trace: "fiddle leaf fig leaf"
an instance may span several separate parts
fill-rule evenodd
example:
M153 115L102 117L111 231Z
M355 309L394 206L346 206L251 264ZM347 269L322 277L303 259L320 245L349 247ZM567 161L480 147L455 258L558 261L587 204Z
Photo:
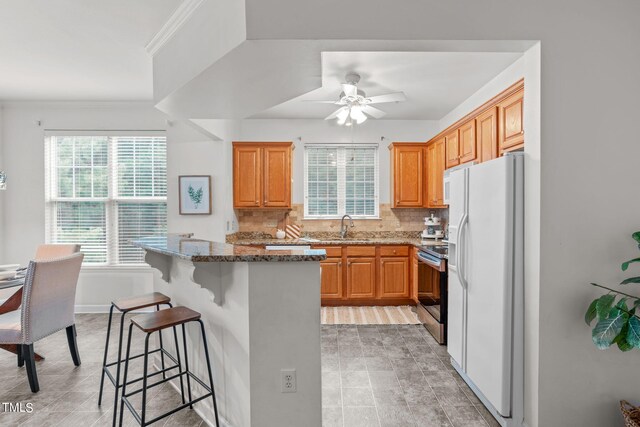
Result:
M632 350L635 347L627 341L627 336L629 328L629 324L627 321L624 325L620 333L614 340L620 350L624 352Z
M638 277L634 277L626 279L620 283L621 285L633 283L640 283L640 276L636 276Z
M615 310L616 314L611 317L599 321L594 328L592 332L592 338L595 345L600 349L605 349L611 346L611 345L622 330L624 325L628 319L628 314L621 310Z
M590 327L591 322L596 318L597 312L596 306L599 299L595 299L589 306L587 311L585 314L585 321Z
M614 302L615 298L615 294L606 294L601 296L598 300L596 304L596 308L597 314L599 320L603 320L607 318L610 310Z
M637 348L640 348L640 319L632 315L628 322L628 329L627 333L626 340L629 344Z
M640 258L634 258L636 259L632 259L623 263L622 263L621 267L622 271L626 271L631 263L640 262Z
M637 241L636 242L640 243L640 231L633 233L632 236L633 239Z

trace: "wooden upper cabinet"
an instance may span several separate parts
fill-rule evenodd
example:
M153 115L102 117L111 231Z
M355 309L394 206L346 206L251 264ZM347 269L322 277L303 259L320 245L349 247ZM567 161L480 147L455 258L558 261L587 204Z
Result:
M456 129L445 136L446 146L446 161L445 165L447 169L448 168L459 165L460 163L459 138L459 131L460 130Z
M291 159L292 143L255 143L233 142L233 180L234 208L291 208Z
M521 89L498 104L499 128L499 142L498 147L501 154L505 152L521 148L524 143L523 108L524 89Z
M291 146L271 146L267 145L263 148L264 166L263 207L290 207L291 203Z
M321 298L326 299L339 299L343 297L343 293L342 278L343 274L342 265L342 258L328 258L320 263L321 271Z
M478 116L475 120L476 124L477 143L477 147L479 151L478 159L481 163L496 158L498 155L498 111L497 107L492 107Z
M476 153L476 137L475 120L470 120L462 125L459 129L459 154L460 158L459 162L460 164L475 160L477 156Z
M355 258L347 257L347 279L348 283L347 290L347 297L352 299L365 298L371 299L375 297L376 279L376 257L357 257Z
M410 298L409 277L409 261L408 257L384 257L380 259L380 269L379 296L382 298Z
M425 157L425 144L421 143L395 143L390 147L391 151L392 207L397 208L413 208L425 206L425 169L424 165Z
M239 207L243 208L250 207L260 207L262 198L262 150L260 146L250 145L244 145L236 146L234 143L233 154L233 179L234 207Z
M428 146L426 150L427 184L427 206L431 208L444 207L443 186L443 176L445 168L445 138L440 138Z

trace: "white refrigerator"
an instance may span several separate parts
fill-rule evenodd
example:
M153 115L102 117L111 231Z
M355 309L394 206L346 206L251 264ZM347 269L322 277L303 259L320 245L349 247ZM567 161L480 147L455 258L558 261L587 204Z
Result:
M521 426L523 419L523 285L524 159L522 153L514 153L483 163L452 171L449 176L450 194L449 217L448 350L455 368L502 426Z

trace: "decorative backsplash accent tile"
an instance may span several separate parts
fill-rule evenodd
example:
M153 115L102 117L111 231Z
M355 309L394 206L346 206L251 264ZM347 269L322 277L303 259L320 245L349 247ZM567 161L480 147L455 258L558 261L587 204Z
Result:
M304 220L304 206L300 204L294 204L291 211L241 210L236 211L239 227L238 232L245 235L262 236L275 236L276 229L283 226L285 215L289 211L288 223L300 225L302 235L316 238L330 236L340 231L340 219L322 220ZM448 217L448 209L391 209L390 204L380 204L380 219L354 220L355 227L348 230L350 235L361 237L382 237L386 233L391 233L388 237L398 236L398 232L407 232L406 238L417 236L425 228L424 220L432 211L435 216L441 216L446 224ZM375 233L375 235L360 235L360 233Z

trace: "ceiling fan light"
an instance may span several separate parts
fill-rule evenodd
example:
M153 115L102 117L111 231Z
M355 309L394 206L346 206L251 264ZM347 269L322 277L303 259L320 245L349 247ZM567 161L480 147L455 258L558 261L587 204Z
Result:
M357 106L355 106L351 108L350 114L350 118L354 120L359 124L360 124L367 120L367 116L363 113L361 107Z
M344 124L349 115L349 109L345 107L343 107L340 112L336 115L338 124L342 125L343 124Z

